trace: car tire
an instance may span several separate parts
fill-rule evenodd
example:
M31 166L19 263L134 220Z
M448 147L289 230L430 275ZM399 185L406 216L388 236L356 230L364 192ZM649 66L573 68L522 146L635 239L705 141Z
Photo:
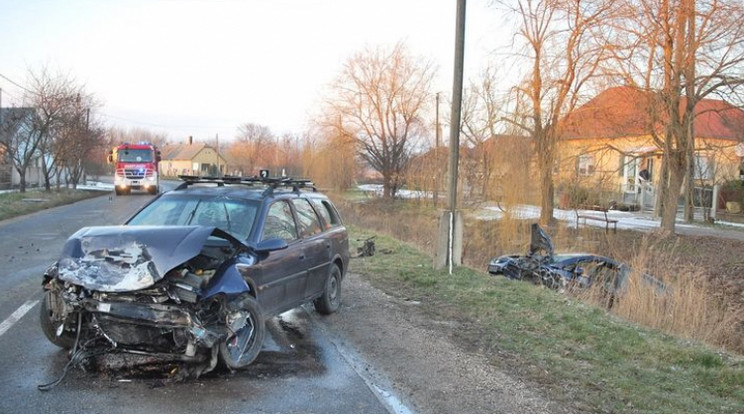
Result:
M158 187L156 186L154 187L150 187L152 188L148 189L148 193L152 195L156 195L158 192Z
M61 335L57 336L57 331L61 323L53 321L53 311L49 301L53 300L51 291L46 291L40 305L40 323L42 330L49 341L61 348L66 349L70 349L74 346L75 337L72 333L63 331Z
M262 347L265 335L265 325L262 312L258 303L254 298L247 296L239 299L233 306L234 309L247 312L245 325L233 333L228 334L226 338L220 342L219 347L220 358L222 362L228 369L233 370L244 368L252 363L258 355Z
M117 187L115 189L115 194L118 196L122 195L122 191Z
M328 315L334 313L339 309L341 300L341 271L337 265L332 265L321 296L314 301L314 306L317 312L324 315Z

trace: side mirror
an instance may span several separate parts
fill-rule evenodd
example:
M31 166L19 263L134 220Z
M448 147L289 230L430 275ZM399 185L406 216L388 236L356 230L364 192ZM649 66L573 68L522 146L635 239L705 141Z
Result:
M258 243L255 249L256 252L261 253L267 253L273 251L281 250L285 249L289 246L286 241L280 238L269 238Z
M159 150L157 150L155 156L155 158L156 162L160 162L162 160L161 151Z
M113 153L114 152L110 151L107 157L108 164L109 163L113 163L114 161Z

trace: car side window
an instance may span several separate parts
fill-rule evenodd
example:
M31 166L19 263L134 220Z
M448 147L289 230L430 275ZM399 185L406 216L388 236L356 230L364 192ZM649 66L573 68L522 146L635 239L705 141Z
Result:
M263 234L261 240L273 238L279 238L289 242L298 238L297 230L290 206L286 201L278 201L270 206L264 225Z
M315 211L307 200L303 199L295 199L293 202L297 215L299 229L301 237L308 237L322 232L322 228L318 217Z

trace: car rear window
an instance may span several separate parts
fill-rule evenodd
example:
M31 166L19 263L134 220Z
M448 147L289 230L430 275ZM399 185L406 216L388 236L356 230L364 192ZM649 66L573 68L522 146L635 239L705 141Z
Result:
M323 200L311 199L311 202L315 208L316 211L323 217L324 225L326 229L337 226L342 224L340 217L334 206L327 200Z

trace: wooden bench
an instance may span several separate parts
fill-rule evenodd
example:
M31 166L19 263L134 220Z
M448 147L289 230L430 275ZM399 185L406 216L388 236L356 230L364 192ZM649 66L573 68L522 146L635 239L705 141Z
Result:
M582 219L585 226L587 220L591 220L604 222L606 231L607 233L609 230L609 226L612 225L614 233L616 233L618 220L609 218L607 214L608 209L597 205L581 205L575 210L577 230ZM603 214L589 214L585 212L580 212L580 210L588 210L595 211Z

